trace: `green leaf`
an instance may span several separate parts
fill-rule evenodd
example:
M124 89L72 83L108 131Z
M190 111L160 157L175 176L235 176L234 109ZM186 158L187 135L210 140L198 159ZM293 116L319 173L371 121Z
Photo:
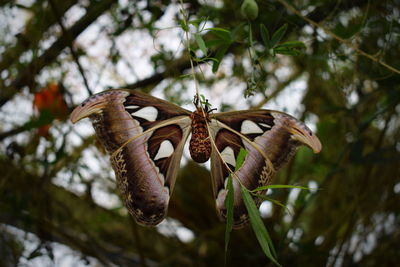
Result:
M233 41L238 40L240 43L243 38L244 31L244 27L248 24L243 22L242 22L231 30L231 34L232 42L235 42Z
M236 171L243 165L245 158L248 153L247 150L246 150L241 147L239 153L237 157L235 171Z
M269 201L276 205L283 207L290 215L291 213L289 209L288 209L286 205L277 200L270 198L265 195L257 194L255 194L255 196L264 200Z
M270 43L271 47L275 47L277 43L281 40L285 33L287 29L288 25L286 24L285 24L281 27L272 35Z
M189 28L185 20L180 20L180 25L183 31L188 32L189 32Z
M228 177L227 188L228 192L224 202L226 210L227 210L226 217L225 243L225 258L228 247L230 236L230 232L232 231L233 221L233 213L234 197L234 193L232 177L231 173ZM248 152L245 149L241 148L237 157L235 171L236 171L243 165L244 161L245 158Z
M242 196L247 210L249 215L251 225L258 241L263 251L268 258L277 265L280 266L276 259L276 253L273 246L272 241L262 220L260 216L259 212L253 199L247 189L241 184L240 187Z
M221 39L226 41L226 43L230 43L229 44L233 42L232 37L230 31L224 30L226 29L216 28L209 28L212 33Z
M227 40L219 39L211 39L213 40L209 40L205 41L206 46L209 48L215 46L223 45L226 44L230 44L230 42L225 41Z
M187 23L193 25L197 28L198 28L200 24L203 20L202 18L198 18L200 19L196 19L188 21Z
M306 48L305 44L303 42L299 41L288 41L276 46L272 49L275 51L273 52L277 54L294 55L300 55L301 53L302 52L298 49L302 49Z
M267 49L270 49L271 48L270 37L268 29L266 28L264 24L261 24L260 27L261 36L264 44L265 45Z
M261 191L269 189L280 188L295 188L299 189L312 190L311 188L301 186L287 185L265 185L267 186L262 186L255 189L249 192L254 192Z
M182 79L184 78L193 76L192 75L191 73L190 73L186 74L183 74L178 77Z
M211 57L207 57L207 60L210 60L214 62L215 63L219 63L219 60L215 58ZM190 73L190 75L191 75L191 74Z
M210 27L212 28L207 28L203 30L215 31L224 32L230 34L230 31L222 28L214 27Z
M200 34L195 34L195 38L196 42L198 45L200 49L203 53L205 55L207 55L207 48L205 43L203 39Z
M299 41L287 41L289 42L285 42L277 46L276 47L276 48L280 47L295 48L301 49L306 48L305 44L303 42Z
M212 69L213 73L217 72L218 69L221 61L224 56L230 45L225 45L223 46L217 50L215 57L216 61L213 62L213 66Z
M230 174L228 177L227 188L228 192L224 202L226 210L226 219L225 240L225 258L226 256L229 242L230 238L230 234L232 230L233 222L233 213L234 197L233 184L232 177Z
M301 54L301 52L299 50L291 48L285 47L277 47L273 49L274 53L276 54L291 55L296 56Z
M346 39L350 38L360 31L361 29L364 25L364 23L360 23L353 20L346 26L345 27L342 23L338 23L334 29L333 32L343 38Z

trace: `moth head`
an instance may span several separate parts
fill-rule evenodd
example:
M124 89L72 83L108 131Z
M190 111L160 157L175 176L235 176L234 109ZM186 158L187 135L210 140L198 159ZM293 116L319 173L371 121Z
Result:
M197 111L205 110L203 111L208 114L209 114L215 110L217 110L217 108L215 108L211 109L212 104L207 101L209 100L205 98L204 95L200 95L200 96L196 94L194 97L193 103L195 106Z

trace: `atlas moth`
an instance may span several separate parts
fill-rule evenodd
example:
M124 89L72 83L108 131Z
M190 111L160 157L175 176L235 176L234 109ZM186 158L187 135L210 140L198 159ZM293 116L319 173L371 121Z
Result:
M194 103L196 109L192 112L176 105L136 90L122 89L115 89L102 92L89 97L71 113L70 119L74 123L86 117L91 119L97 136L110 155L111 163L116 175L118 186L123 195L126 207L139 224L155 225L161 222L166 215L169 201L176 179L185 142L191 134L189 149L193 160L200 163L205 162L211 157L211 171L213 191L218 215L222 219L226 219L225 199L227 195L227 179L230 174L234 176L233 183L234 192L233 227L239 228L248 222L248 214L240 192L240 183L249 190L270 184L275 173L295 152L298 145L306 145L316 153L320 152L321 144L319 140L306 125L289 115L278 111L261 109L214 113L207 104L197 98ZM237 158L241 147L248 152L241 166L236 171ZM262 199L256 198L256 205L260 205Z

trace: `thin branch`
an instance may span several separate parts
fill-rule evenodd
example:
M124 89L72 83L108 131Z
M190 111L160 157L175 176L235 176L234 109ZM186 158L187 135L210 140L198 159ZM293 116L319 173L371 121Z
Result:
M131 84L128 84L124 86L117 88L135 89L142 88L147 86L154 85L160 82L164 79L166 78L179 76L186 70L191 68L191 64L190 60L186 59L186 57L182 57L178 59L173 62L177 62L172 66L168 67L168 69L163 72L156 73L149 77ZM194 67L201 64L209 62L206 60L201 60L193 62Z
M57 19L57 21L62 30L62 34L66 36L66 42L70 50L72 56L75 62L82 77L87 91L89 95L93 94L89 86L87 79L85 75L84 70L79 61L79 58L72 44L74 39L71 35L69 31L65 28L61 19L61 15L60 15L56 6L53 0L49 0L49 3Z
M191 73L193 80L195 84L196 94L197 99L200 99L199 89L198 82L196 78L196 74L194 68L191 51L190 45L189 28L184 30L187 44L186 45L190 59ZM184 11L183 0L180 0L181 10L181 14L182 14L184 19L184 23L187 25L188 20L188 16L187 15Z
M147 267L147 265L145 259L145 255L143 250L142 243L138 229L138 225L134 219L130 216L129 215L129 219L131 226L135 242L136 248L138 252L140 261L140 265L143 267Z
M0 194L3 198L0 202L0 222L7 225L11 225L27 232L33 233L41 237L43 241L54 241L65 245L82 252L83 255L93 256L106 263L121 266L137 266L140 262L140 257L132 244L138 240L132 240L131 235L127 235L130 229L128 217L117 212L102 207L82 196L78 196L62 187L50 183L42 184L40 176L24 170L18 163L3 157L0 161L0 167L3 171L0 180ZM142 247L147 257L146 263L152 266L173 251L179 251L180 243L173 239L166 237L150 228L141 227L138 231L141 235L147 237L143 241ZM86 144L77 146L69 158L56 167L54 171L59 170L67 164L75 161ZM41 218L39 216L44 203L43 190L48 194L50 201L51 217ZM45 231L41 236L38 231L42 221L46 222L46 228L39 229ZM87 143L94 138L90 137L84 141ZM16 206L23 212L10 208ZM180 255L176 255L175 260L179 261ZM160 247L154 247L155 240Z
M24 86L31 86L34 82L35 76L46 66L56 60L61 51L67 47L66 36L64 35L58 38L42 55L36 58L22 71L19 74L11 83L11 85L0 89L0 107L4 105L9 100ZM102 14L108 10L117 1L113 0L103 0L99 2L93 1L87 9L87 13L68 30L71 37L76 38L81 33Z
M279 84L271 94L267 97L263 98L264 99L250 109L259 109L261 108L268 102L272 99L273 99L281 92L291 83L295 80L300 76L302 72L297 68L295 68L295 70L286 81Z
M22 132L31 129L27 127L25 123L25 125L19 126L13 129L3 132L0 133L0 141L11 136L18 134Z
M29 49L36 50L39 42L42 38L43 34L45 34L48 30L56 21L56 19L53 13L49 7L43 9L39 7L42 3L41 1L36 1L30 8L29 7L30 11L35 10L40 10L34 14L32 19L29 20L23 31L22 31L16 35L16 44L10 47L2 53L0 65L0 72L6 69L9 69L11 65L17 62L22 54ZM61 14L62 15L70 9L74 5L77 3L77 0L66 0L62 1L58 1L57 4L58 9Z
M289 10L310 24L318 28L322 29L326 33L340 42L345 44L353 49L358 53L383 66L393 72L400 74L400 70L395 68L384 62L377 57L371 55L360 49L354 44L350 41L342 38L320 24L302 15L299 11L284 0L278 0L278 3L279 2L283 5Z

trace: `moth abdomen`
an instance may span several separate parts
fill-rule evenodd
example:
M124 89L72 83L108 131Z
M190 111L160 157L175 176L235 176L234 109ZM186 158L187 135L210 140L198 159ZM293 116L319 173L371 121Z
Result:
M205 121L209 118L205 118L201 110L197 110L192 113L191 117L192 121L192 135L189 146L190 153L193 160L199 163L203 163L207 161L210 157L211 153L211 143L207 127L207 122Z

